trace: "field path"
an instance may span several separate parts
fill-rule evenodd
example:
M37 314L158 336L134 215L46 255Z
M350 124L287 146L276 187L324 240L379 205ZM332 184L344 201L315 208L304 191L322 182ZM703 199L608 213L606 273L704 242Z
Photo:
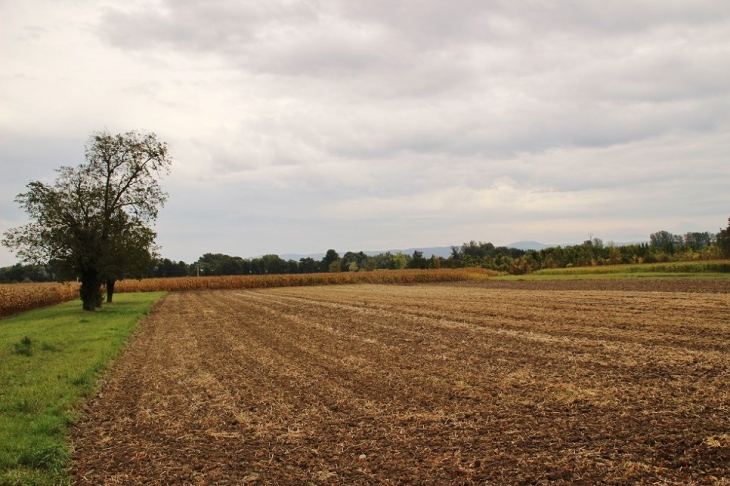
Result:
M582 290L549 289L537 289L444 285L390 286L368 285L172 293L155 307L75 429L72 472L75 484L495 484L730 484L730 295L726 293Z

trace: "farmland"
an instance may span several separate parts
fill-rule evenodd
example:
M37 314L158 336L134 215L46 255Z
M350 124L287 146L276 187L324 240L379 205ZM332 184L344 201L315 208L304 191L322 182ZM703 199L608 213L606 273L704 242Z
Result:
M728 484L730 480L730 336L728 280L536 281L491 281L401 286L363 285L171 292L156 306L75 429L72 474L77 484L496 484Z
M0 485L52 485L65 484L59 476L66 465L69 455L67 427L78 417L78 408L88 396L95 394L97 387L97 378L121 352L130 335L138 329L137 323L163 294L122 294L116 303L106 306L96 313L85 313L74 303L67 303L44 309L32 311L0 321Z
M401 284L415 283L460 281L483 278L498 275L496 271L474 268L463 269L381 271L373 272L326 273L302 274L249 275L200 277L158 278L138 280L124 280L117 282L115 289L120 293L138 292L183 291L207 289L231 289L350 284L358 283ZM46 283L0 284L0 318L26 311L79 298L79 285L76 281L69 283Z
M75 282L71 283L32 283L0 284L0 318L26 311L66 302L78 297L79 293L79 284Z

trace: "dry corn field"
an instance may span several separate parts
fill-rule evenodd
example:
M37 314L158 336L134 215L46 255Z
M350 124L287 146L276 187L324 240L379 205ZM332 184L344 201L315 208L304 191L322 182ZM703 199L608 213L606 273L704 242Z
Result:
M704 287L687 280L664 292L651 288L660 281L636 282L629 291L608 282L490 282L399 286L361 285L169 293L153 310L75 429L72 472L76 484L264 484L299 485L450 484L512 485L525 484L730 484L730 298L726 281Z
M464 268L459 269L399 270L394 271L348 272L297 274L248 275L163 278L119 281L116 288L121 292L178 291L209 289L248 289L297 286L334 285L362 283L391 284L423 283L465 281L499 275L496 271L478 268Z
M395 284L462 281L483 278L496 275L500 272L477 268L459 269L417 270L300 274L250 275L199 277L155 278L139 280L123 280L116 283L115 292L130 292L185 291L207 289L222 289L261 288L364 283ZM79 298L79 282L60 283L0 284L0 318L26 311L68 301Z
M79 284L75 282L70 283L32 283L0 284L0 318L21 312L65 302L79 297Z

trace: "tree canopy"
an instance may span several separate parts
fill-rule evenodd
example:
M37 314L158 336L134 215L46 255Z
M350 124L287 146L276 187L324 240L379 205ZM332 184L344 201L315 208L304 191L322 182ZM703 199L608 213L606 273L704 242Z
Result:
M84 310L92 310L101 304L101 284L106 282L110 301L115 280L142 272L142 266L148 266L156 256L154 243L155 233L150 227L167 198L157 180L168 172L172 161L166 144L159 141L154 133L131 132L115 135L105 131L92 134L86 146L86 162L76 167L61 167L53 185L34 180L27 185L28 191L17 196L16 201L24 208L31 220L28 224L5 232L3 244L13 250L23 262L40 264L51 262L68 278L78 278L81 282L81 298Z
M726 229L721 229L717 236L718 245L722 254L726 258L730 258L730 218L728 218L728 225Z

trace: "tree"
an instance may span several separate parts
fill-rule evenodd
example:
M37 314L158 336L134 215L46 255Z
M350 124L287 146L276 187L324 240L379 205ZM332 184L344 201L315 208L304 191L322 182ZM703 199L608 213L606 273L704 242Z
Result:
M716 235L717 244L723 257L730 258L730 217L728 220L728 225L726 229L721 229L717 236Z
M419 269L424 269L428 268L428 260L423 257L423 252L418 250L414 250L413 254L408 264L408 268Z
M116 281L125 278L141 278L147 276L154 264L155 260L159 257L155 243L156 233L139 221L130 221L126 213L121 212L112 223L112 234L117 235L110 240L106 251L102 256L102 280L106 285L107 303L112 303Z
M659 251L663 251L669 254L673 254L675 251L676 240L675 235L669 232L663 230L658 232L650 234L650 243L652 247Z
M399 270L405 268L407 264L407 259L405 255L401 252L399 251L394 255L392 261L393 269Z
M326 272L332 271L331 266L334 261L338 261L339 263L340 258L338 253L333 249L328 249L321 263L321 271Z
M684 245L687 250L699 251L711 245L715 239L715 235L709 232L687 232L684 236Z
M54 261L66 277L77 278L81 281L80 294L84 310L92 311L101 304L101 284L120 278L132 270L132 262L141 256L152 256L151 245L155 235L149 226L156 218L167 197L158 184L158 178L169 171L171 160L166 143L158 141L155 133L130 132L113 136L107 132L98 132L91 135L86 147L86 163L75 168L61 167L55 182L51 186L35 180L27 185L28 191L17 196L16 200L30 216L31 223L8 231L4 234L3 244L13 250L23 261L38 263Z
M367 271L373 271L377 269L377 261L375 258L371 257L366 257L366 259L364 260L362 268Z
M359 262L360 260L360 255L350 251L347 251L341 259L341 267L342 271L352 271L352 264L354 263L357 270L360 266Z
M264 268L264 272L268 274L279 274L286 273L288 267L287 262L282 259L276 254L269 254L261 256L261 260L263 261Z
M306 257L299 260L299 268L301 273L316 273L319 269L319 265L317 261L310 257Z
M477 242L473 240L468 243L462 244L460 254L478 258L482 258L486 256L490 255L494 252L495 248L492 243ZM452 251L453 254L453 248Z

